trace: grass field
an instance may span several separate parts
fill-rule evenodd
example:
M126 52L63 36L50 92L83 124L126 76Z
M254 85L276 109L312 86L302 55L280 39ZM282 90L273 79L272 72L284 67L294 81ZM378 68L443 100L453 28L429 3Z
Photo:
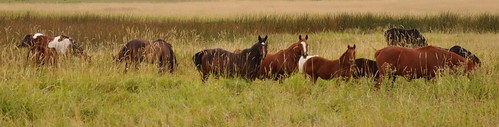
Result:
M423 22L469 24L480 17L484 11L476 15L451 11L452 15L459 20L444 19L447 13L425 16L433 12L423 12L421 17L408 14L378 16L375 10L373 16L357 15L358 19L347 28L344 24L320 27L322 23L345 19L355 19L356 14L325 14L308 11L312 18L302 15L290 15L280 12L270 15L245 15L246 19L241 19L227 15L214 16L210 19L194 18L187 14L185 19L180 20L164 15L135 14L127 15L116 14L102 15L89 12L84 14L78 13L51 15L51 12L37 12L11 9L0 13L0 66L0 125L5 126L495 126L499 125L499 88L498 84L499 58L499 40L496 10L490 9L492 13L484 14L489 17L481 23L476 23L475 28L466 30L462 25L443 25L427 26ZM412 25L423 28L423 32L429 44L448 48L454 45L461 45L476 54L482 61L482 67L468 77L450 74L440 76L433 81L419 79L410 81L400 78L394 84L384 83L380 91L373 91L374 80L367 78L356 79L351 81L321 80L314 86L300 74L295 74L280 84L274 81L266 81L258 80L250 82L239 79L209 79L208 83L203 84L190 59L194 53L205 48L222 47L230 51L249 47L256 40L258 35L269 34L269 52L276 52L297 40L299 34L309 34L310 54L317 54L330 59L336 59L345 51L348 44L357 44L357 57L373 58L375 50L386 46L382 32L391 25L400 25L405 21L413 21L403 26ZM63 33L72 37L87 48L88 54L92 56L92 61L88 62L75 58L63 60L58 68L48 66L36 68L31 64L26 65L25 55L27 50L14 47L25 33L42 32L52 35ZM140 69L123 74L124 64L114 64L111 59L123 44L134 38L154 39L162 37L172 43L179 63L178 71L173 74L158 75L156 65L143 63ZM374 26L356 27L385 17L397 19L382 22ZM304 24L304 22L312 25L295 28L296 24ZM272 16L283 16L279 18L268 18ZM267 28L273 25L280 27Z

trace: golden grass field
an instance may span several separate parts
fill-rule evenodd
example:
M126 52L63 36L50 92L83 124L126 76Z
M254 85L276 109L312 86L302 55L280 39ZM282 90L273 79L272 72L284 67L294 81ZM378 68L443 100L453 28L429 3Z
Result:
M455 0L434 1L429 0L411 1L393 1L389 0L369 1L260 1L154 2L118 3L114 1L103 3L70 2L66 3L55 0L43 0L38 3L23 2L11 3L0 3L0 59L0 126L474 126L498 126L499 122L499 36L494 20L499 11L495 6L499 2L490 0L477 1ZM236 78L209 79L207 83L203 83L192 62L193 54L205 48L223 48L230 51L247 48L256 41L258 35L269 35L269 52L273 53L285 48L292 42L297 41L299 34L309 34L309 54L322 56L331 59L337 59L349 44L357 44L356 57L373 59L376 50L385 47L383 32L392 25L397 26L401 24L378 24L371 27L341 27L348 24L332 25L327 27L337 27L345 29L325 28L312 28L307 23L327 24L326 22L352 18L349 14L329 19L328 15L335 15L345 13L371 13L376 15L359 18L359 24L369 26L374 20L383 19L384 15L402 17L401 22L408 21L407 26L426 21L433 22L438 26L424 27L422 33L431 45L448 48L454 45L460 45L476 54L481 60L483 65L469 76L445 72L432 81L418 79L410 81L399 77L395 83L384 82L380 91L373 90L375 82L370 78L353 79L348 81L320 80L314 86L302 75L296 73L282 83L269 80L257 80L250 82ZM85 47L92 60L87 61L74 57L61 60L57 67L45 66L38 68L34 66L32 61L26 61L26 49L15 47L25 33L42 32L49 35L67 34ZM126 42L135 38L151 40L163 37L172 44L179 63L178 70L174 74L157 75L157 65L142 63L139 69L123 74L124 64L113 63L112 58ZM454 25L444 25L448 22L453 23L453 17L440 20L438 15L449 12L461 17L471 16L470 20L478 19L475 14L489 13L482 26L469 30L462 28L468 18L461 19ZM435 17L428 20L411 20L420 16ZM184 20L174 21L164 21L170 18ZM267 29L273 25L284 27ZM240 16L248 17L242 20L236 20ZM289 15L278 18L267 17Z

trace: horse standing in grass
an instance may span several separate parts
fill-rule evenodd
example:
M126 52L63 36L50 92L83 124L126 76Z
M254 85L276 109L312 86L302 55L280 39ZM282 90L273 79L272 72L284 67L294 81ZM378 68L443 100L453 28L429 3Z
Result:
M50 41L54 39L54 38L48 36L40 35L35 38L32 43L34 44L28 53L32 53L34 57L36 65L39 66L46 64L44 63L48 63L51 65L55 65L57 64L58 56L57 51L53 48L49 48L48 46ZM29 58L29 54L28 55L28 60Z
M354 45L352 46L348 45L347 50L343 53L339 59L335 60L329 60L325 58L316 56L314 57L308 57L310 58L304 60L304 62L299 62L304 64L303 65L299 65L303 67L303 73L304 73L310 77L311 82L315 84L318 78L321 77L320 78L328 80L333 78L336 77L348 78L352 76L352 67L355 63L355 50L356 46Z
M49 48L55 49L58 55L63 56L67 56L66 53L71 53L76 56L82 57L86 60L89 60L90 58L84 51L84 49L76 43L73 39L69 37L64 35L63 35L58 36L53 38L51 36L47 46ZM35 45L34 40L38 38L40 36L46 36L40 33L36 33L34 34L29 34L25 35L23 39L17 45L17 47L26 47L30 50L28 50L27 59L29 59L29 55L34 53L32 49Z
M290 45L287 49L281 50L274 54L267 54L267 55L261 63L258 75L259 75L259 78L264 78L278 80L281 82L286 77L297 70L300 57L304 57L304 59L307 55L308 44L307 43L308 36L307 34L304 39L300 34L298 41Z
M447 67L454 70L457 66L466 65L464 72L467 73L471 71L475 68L476 64L473 62L469 61L465 58L456 54L441 48L432 46L428 46L420 48L413 49L393 46L389 46L376 51L375 55L377 67L379 68L379 77L376 84L375 83L375 88L379 89L383 80L385 73L389 73L390 78L396 79L395 75L408 77L408 79L421 78L425 78L430 79L435 77L437 72L441 72Z
M386 41L388 45L398 45L404 47L421 47L426 46L428 45L424 36L416 29L407 29L393 28L388 30L387 29L384 34Z
M170 70L170 74L174 72L176 64L176 58L172 48L172 45L161 39L156 40L152 43L144 40L135 39L128 42L120 51L115 59L116 62L121 62L125 61L125 68L124 72L126 73L129 69L129 63L134 65L137 70L140 63L146 60L152 63L157 62L159 63L158 68L159 66L159 73L164 74L167 63Z
M353 75L354 78L367 77L371 77L376 80L377 79L379 75L378 74L378 69L376 63L376 61L371 60L364 58L357 58L359 59L355 59L355 64L354 68Z
M247 80L254 80L257 76L258 70L261 63L262 59L264 59L267 53L267 35L263 39L258 35L258 42L254 44L251 48L245 49L237 53L233 53L220 48L210 49L206 49L196 53L193 57L193 62L197 69L202 75L202 81L205 82L208 78L210 74L214 74L217 78L218 76L228 77L239 76Z

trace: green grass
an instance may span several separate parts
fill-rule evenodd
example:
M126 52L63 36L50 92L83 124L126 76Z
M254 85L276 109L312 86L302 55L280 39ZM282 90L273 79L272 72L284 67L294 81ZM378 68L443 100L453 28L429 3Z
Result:
M298 34L309 34L310 55L316 54L332 59L337 59L346 49L347 44L357 44L357 57L373 58L375 50L385 46L382 30L389 23L365 27L354 23L361 20L366 25L380 17L373 15L345 15L317 17L246 17L238 19L226 19L212 20L198 19L182 20L155 18L148 18L135 21L136 17L81 15L59 16L36 16L29 14L3 14L0 24L0 57L0 125L7 126L332 126L495 126L499 124L498 80L499 62L499 37L494 31L466 30L460 25L448 25L437 30L423 27L423 32L430 44L447 48L457 44L467 48L476 54L482 60L483 66L469 77L458 75L445 75L433 81L428 81L421 79L410 81L400 78L393 84L386 81L378 92L373 90L374 80L363 78L349 81L321 80L314 86L300 74L295 74L282 83L258 80L250 82L240 79L209 79L207 83L203 84L191 61L192 54L202 49L220 47L230 50L247 48L254 42L259 34L269 34L269 52L275 52L286 47L292 42L297 41ZM25 59L26 49L19 49L14 46L25 33L42 32L52 35L62 32L74 38L85 46L93 60L89 63L77 58L62 60L59 67L46 66L36 69L31 62L27 67ZM143 63L139 70L132 70L123 75L124 64L114 64L111 59L118 51L121 46L132 38L154 39L165 38L172 43L179 63L178 71L173 74L158 75L156 65ZM334 22L339 19L346 24L339 24L340 30L326 25L319 30L320 24L313 24L328 21ZM312 25L295 28L296 24L308 23ZM417 21L433 17L420 17L413 20ZM466 17L455 16L464 21ZM469 19L482 19L479 17L472 17ZM349 28L350 24L359 28ZM444 21L455 21L448 19L440 19ZM496 16L491 15L487 18L496 18ZM363 28L371 32L362 32ZM394 17L383 17L389 19Z

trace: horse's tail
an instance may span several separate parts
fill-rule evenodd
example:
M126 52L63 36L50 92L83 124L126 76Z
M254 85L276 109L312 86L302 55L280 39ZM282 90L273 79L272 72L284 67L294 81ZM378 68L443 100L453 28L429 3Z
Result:
M170 55L171 56L169 61L170 65L169 64L170 68L170 72L172 73L175 69L176 65L177 67L177 62L176 57L174 53L172 48L170 47L169 53Z
M202 56L204 55L204 51L201 51L197 53L193 56L193 60L194 64L199 71L201 68Z

